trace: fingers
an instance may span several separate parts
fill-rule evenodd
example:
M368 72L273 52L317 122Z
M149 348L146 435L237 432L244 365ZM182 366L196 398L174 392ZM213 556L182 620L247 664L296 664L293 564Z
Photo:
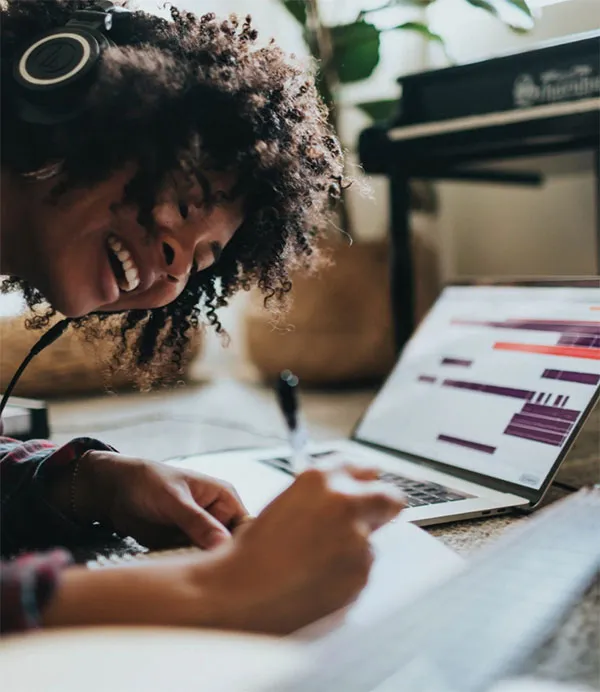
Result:
M197 504L201 506L226 527L232 530L249 514L234 487L223 481L207 477L193 477L186 479L192 495Z
M338 459L331 461L319 461L318 470L335 472L340 471L345 471L351 476L357 480L362 481L374 481L379 478L380 470L374 467L365 467L356 465L349 462L343 462Z
M246 515L237 521L231 528L232 533L236 536L239 536L246 528L250 526L255 519L256 518L250 515Z
M393 486L380 481L371 480L373 476L373 469L359 469L358 475L345 467L341 467L336 470L325 472L315 469L304 472L299 478L320 488L331 496L328 502L336 502L341 512L359 522L364 527L364 531L369 533L379 528L397 516L406 505L404 496L400 490Z
M189 538L193 544L202 549L211 549L216 547L231 538L231 534L223 524L209 512L198 505L191 499L182 499L175 510L173 519L175 523Z
M397 489L392 486L386 486L382 483L373 483L371 489L361 495L357 495L352 498L352 503L355 515L359 521L364 523L366 529L371 532L376 530L393 519L405 508L406 504L404 496Z
M359 481L377 481L379 477L380 472L378 469L372 468L361 467L350 464L346 464L342 467L355 479Z

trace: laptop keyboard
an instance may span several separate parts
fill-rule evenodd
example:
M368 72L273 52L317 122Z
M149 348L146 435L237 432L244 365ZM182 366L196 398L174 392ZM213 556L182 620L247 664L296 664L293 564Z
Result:
M474 496L455 490L434 482L413 479L387 471L381 473L379 477L381 481L392 484L402 490L405 495L408 507L415 507L457 501L469 498ZM275 458L277 459L260 460L264 463L287 470L291 468L289 460L285 458ZM333 456L337 456L340 452L332 451L326 451L312 454L311 458L317 460Z
M391 484L402 490L407 499L407 505L410 507L422 506L462 500L473 496L451 489L440 484L427 481L420 481L408 478L389 472L384 472L380 474L380 480Z

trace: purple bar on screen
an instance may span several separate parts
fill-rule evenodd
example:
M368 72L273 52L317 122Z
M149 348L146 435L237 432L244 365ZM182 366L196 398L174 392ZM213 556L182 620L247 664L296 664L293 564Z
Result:
M455 437L441 434L436 438L440 441L449 443L483 452L488 454L492 454L496 451L496 447Z
M470 367L474 361L471 360L455 358L446 357L441 360L441 365L452 365L466 367Z
M467 389L502 396L530 400L535 396L535 392L527 390L490 385L473 382L447 379L443 383L444 386L452 387L462 389Z
M557 396L555 400L553 405L555 406L559 406L562 399L563 398L562 395L557 395Z
M562 407L564 407L566 404L569 398L569 396L566 396L562 403Z
M542 377L548 379L553 379L584 384L597 385L600 381L600 376L593 373L584 373L572 371L545 370Z
M522 413L520 414L515 414L511 420L510 425L514 424L533 429L546 430L560 434L565 434L569 432L573 425L571 422L564 421L554 418L545 418Z
M536 399L536 402L539 403L542 401L545 395L545 393L539 393Z
M600 322L594 321L576 321L568 320L562 321L540 320L525 320L511 319L501 322L492 321L460 320L455 319L451 321L454 324L488 326L486 327L519 330L554 332L558 332L562 334L595 335L600 336Z
M558 343L560 345L569 345L583 347L588 347L592 348L596 347L596 343L597 339L594 335L568 334L561 337Z
M542 431L529 429L516 426L509 425L504 432L505 434L555 446L561 446L564 440L564 436Z
M548 404L552 396L551 394L548 394L546 398L544 403L547 404Z
M542 375L542 378L547 379L559 379L559 376L561 371L557 370L549 369L545 369Z
M574 410L561 408L559 409L552 407L542 406L535 404L524 404L522 411L524 413L530 413L535 415L553 418L574 422L581 412Z
M424 382L431 383L435 383L437 378L432 376L424 375L420 375L418 379L419 381Z
M577 322L567 321L563 322L557 321L553 322L549 321L532 322L513 320L508 320L503 326L514 329L534 331L544 331L559 332L563 335L572 334L579 336L583 335L590 336L600 335L600 327L598 323L590 322Z

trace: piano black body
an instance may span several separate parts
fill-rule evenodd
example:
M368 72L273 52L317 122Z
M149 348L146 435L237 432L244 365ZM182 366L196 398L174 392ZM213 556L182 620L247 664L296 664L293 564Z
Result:
M414 324L413 278L409 230L409 184L411 179L456 180L518 184L540 184L543 178L539 172L508 171L492 166L495 162L585 150L594 150L596 175L598 171L600 147L600 32L592 32L542 45L530 51L505 55L488 60L406 76L399 79L402 89L397 113L389 122L376 124L362 132L359 141L360 159L367 173L388 175L391 188L392 294L397 346L400 350L412 332ZM600 274L600 225L598 231L598 270Z

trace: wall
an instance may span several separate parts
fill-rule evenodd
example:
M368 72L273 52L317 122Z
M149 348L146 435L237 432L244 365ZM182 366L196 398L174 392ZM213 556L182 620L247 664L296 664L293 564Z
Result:
M461 276L474 274L527 275L596 273L595 206L595 180L592 156L587 156L581 161L582 169L578 171L565 160L564 170L551 176L542 190L510 187L466 184L441 184L439 188L442 208L437 229L444 251L444 268L447 276ZM433 28L446 36L450 52L460 62L476 60L507 51L520 49L553 38L600 28L600 3L596 0L570 0L545 7L534 31L527 36L518 36L481 11L467 7L464 0L441 0L429 11ZM432 64L440 63L440 55L432 52Z

